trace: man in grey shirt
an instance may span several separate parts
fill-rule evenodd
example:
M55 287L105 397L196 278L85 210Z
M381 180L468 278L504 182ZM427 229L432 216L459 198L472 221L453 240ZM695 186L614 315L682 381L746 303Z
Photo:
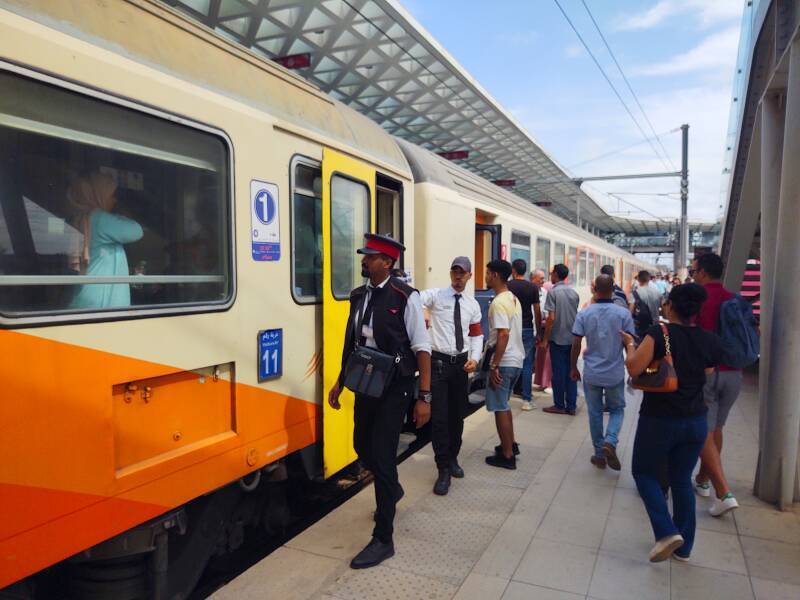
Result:
M575 415L577 396L577 386L570 376L570 354L573 337L572 332L576 317L579 303L579 294L565 282L569 274L569 268L563 264L556 264L551 273L551 281L554 285L547 295L545 309L547 316L544 335L540 347L549 349L552 371L552 385L554 405L543 409L543 412Z
M632 302L630 306L634 321L637 336L643 337L651 325L658 323L659 319L661 304L663 297L660 292L654 285L650 283L651 276L648 271L642 270L637 275L638 286L632 295Z

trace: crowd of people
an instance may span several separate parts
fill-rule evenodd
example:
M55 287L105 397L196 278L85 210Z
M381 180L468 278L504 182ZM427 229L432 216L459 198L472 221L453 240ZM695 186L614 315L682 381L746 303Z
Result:
M552 387L553 404L542 411L567 417L577 415L577 384L581 381L593 451L589 459L597 469L622 469L616 446L625 416L626 387L643 390L632 456L632 474L652 525L655 542L649 560L690 559L695 533L695 495L713 498L707 511L717 518L738 507L725 478L720 458L725 422L741 388L742 370L725 362L730 353L721 340L722 314L732 314L725 304L738 298L721 285L722 261L716 254L705 254L694 260L688 281L641 271L630 297L616 282L613 266L605 264L592 284L592 298L579 310L580 296L569 283L569 267L555 264L546 283L544 272L535 269L526 280L527 264L522 260L493 260L486 265L485 284L495 293L488 309L488 331L482 331L480 305L465 289L473 274L470 260L462 255L452 260L449 286L419 292L390 274L404 246L389 237L368 234L361 265L369 283L353 290L341 374L328 397L335 409L343 386L355 391L355 447L361 461L375 476L376 515L372 541L350 562L353 568L373 567L394 554L392 527L396 504L404 494L398 479L394 453L406 408L413 395L415 370L419 375L419 391L413 403L413 418L418 428L432 419L432 440L438 473L432 492L446 496L454 479L468 476L458 462L471 373L485 381L485 409L494 415L499 444L484 459L489 466L515 470L520 451L515 436L510 399L516 388L524 411L534 410L533 390Z

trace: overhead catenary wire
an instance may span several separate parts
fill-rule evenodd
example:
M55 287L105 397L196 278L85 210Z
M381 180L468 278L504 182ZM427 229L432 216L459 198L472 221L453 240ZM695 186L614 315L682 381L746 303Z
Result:
M640 124L608 75L589 46L572 21L558 0L553 0L572 29L598 69L633 122L642 135L649 143L655 154L662 162L665 168L669 168L655 145Z
M602 31L594 16L588 6L585 0L581 0L584 7L618 70L650 129L670 164L673 170L677 170L668 152L661 141L660 137L656 134L655 129L652 124L637 95L633 89L621 66Z
M571 170L577 167L606 158L625 151L643 144L648 143L648 139L644 139L628 145L582 161L574 164L567 168ZM667 131L656 135L658 138L681 131L679 127Z

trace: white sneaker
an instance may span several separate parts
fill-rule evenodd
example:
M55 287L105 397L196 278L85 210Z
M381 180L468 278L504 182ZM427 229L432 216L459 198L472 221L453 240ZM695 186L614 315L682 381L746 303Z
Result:
M739 507L738 503L732 493L728 492L723 498L716 498L708 510L709 514L714 517L720 517L733 510Z
M685 540L678 533L659 539L649 553L649 558L650 562L661 562L667 559L672 555L674 551L682 546Z
M693 482L695 491L699 496L704 497L710 497L711 493L711 486L709 480L701 483L694 479Z
M523 401L522 403L522 407L521 407L523 411L529 411L533 410L537 408L537 405L532 401Z
M687 563L691 561L689 556L682 556L674 552L673 551L672 558L678 561Z

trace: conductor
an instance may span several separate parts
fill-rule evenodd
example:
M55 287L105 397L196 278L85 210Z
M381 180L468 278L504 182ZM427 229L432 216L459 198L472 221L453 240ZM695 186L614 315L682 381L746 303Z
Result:
M398 481L396 454L405 413L414 393L416 371L420 378L419 394L414 407L414 420L418 429L430 420L431 346L426 326L419 292L399 279L389 275L405 247L391 237L365 233L365 246L356 251L362 255L362 276L369 279L368 283L353 290L350 295L350 311L346 331L340 376L328 394L328 403L334 409L340 409L339 397L347 376L351 356L357 346L396 357L396 366L391 378L379 397L356 392L354 415L354 447L360 459L373 474L376 503L375 524L371 541L350 563L351 568L358 569L375 566L394 555L393 526L396 504L404 493Z

